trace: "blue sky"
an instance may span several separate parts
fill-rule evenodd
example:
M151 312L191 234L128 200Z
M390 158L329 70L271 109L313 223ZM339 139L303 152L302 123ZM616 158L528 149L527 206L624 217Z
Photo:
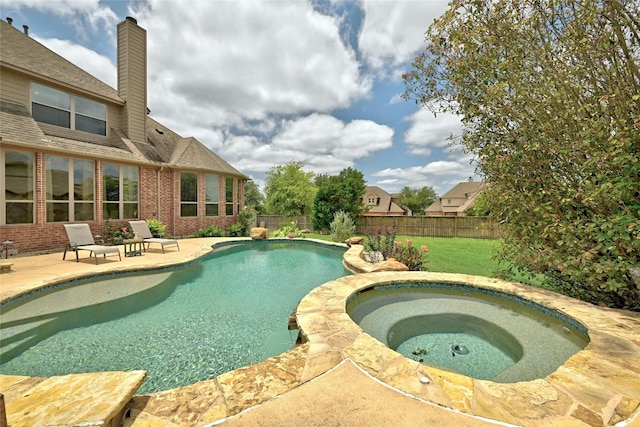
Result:
M185 137L194 136L262 187L265 174L271 167L299 160L307 171L335 175L348 166L363 172L368 185L378 185L392 194L405 186L414 187L432 186L439 195L470 176L478 180L470 157L458 148L449 146L447 136L459 133L460 119L452 115L430 113L400 98L405 89L400 75L409 70L412 59L424 48L424 33L430 23L448 7L445 0L306 1L302 0L147 0L127 1L69 0L0 0L1 18L12 17L14 27L29 26L29 36L116 88L116 24L131 15L147 30L148 104L152 117Z

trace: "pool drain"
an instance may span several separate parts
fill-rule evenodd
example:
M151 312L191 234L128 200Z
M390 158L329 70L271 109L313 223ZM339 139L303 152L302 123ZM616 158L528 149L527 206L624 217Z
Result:
M467 355L469 352L468 348L464 345L452 344L450 348L453 354L462 355Z

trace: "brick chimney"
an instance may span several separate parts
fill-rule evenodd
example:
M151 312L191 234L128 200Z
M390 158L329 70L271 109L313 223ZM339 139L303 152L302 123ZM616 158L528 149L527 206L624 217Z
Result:
M138 26L136 19L129 17L117 25L118 86L118 91L120 96L125 102L122 120L123 129L130 140L138 142L146 141L147 91L147 71L146 58L147 54L146 35L146 30Z

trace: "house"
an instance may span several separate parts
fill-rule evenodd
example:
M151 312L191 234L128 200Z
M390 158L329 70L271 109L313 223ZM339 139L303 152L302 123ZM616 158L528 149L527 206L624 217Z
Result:
M397 204L397 195L392 195L377 186L367 186L363 198L363 202L365 209L363 216L402 216L408 214L405 210Z
M465 211L473 205L477 196L486 188L486 183L482 182L475 182L471 180L459 183L443 195L437 200L425 209L425 216L465 216Z
M13 240L12 249L23 251L42 251L62 248L67 240L62 224L77 222L88 223L95 234L103 234L107 220L112 224L125 224L126 220L155 218L166 224L168 235L186 236L201 228L214 224L223 229L234 223L243 204L245 183L248 178L193 137L184 138L150 117L147 102L146 31L128 16L117 28L117 50L118 88L114 89L48 49L12 25L10 19L0 22L0 193L0 241Z

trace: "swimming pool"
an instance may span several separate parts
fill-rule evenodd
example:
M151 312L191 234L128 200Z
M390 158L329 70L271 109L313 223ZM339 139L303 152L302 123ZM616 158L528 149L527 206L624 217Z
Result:
M288 317L302 298L313 288L325 282L349 274L342 264L344 249L303 241L253 241L240 243L216 245L214 253L184 267L105 277L98 280L69 282L2 305L1 357L0 374L48 376L82 372L143 369L149 372L138 393L147 393L195 383L284 352L295 345L296 334L287 330Z

